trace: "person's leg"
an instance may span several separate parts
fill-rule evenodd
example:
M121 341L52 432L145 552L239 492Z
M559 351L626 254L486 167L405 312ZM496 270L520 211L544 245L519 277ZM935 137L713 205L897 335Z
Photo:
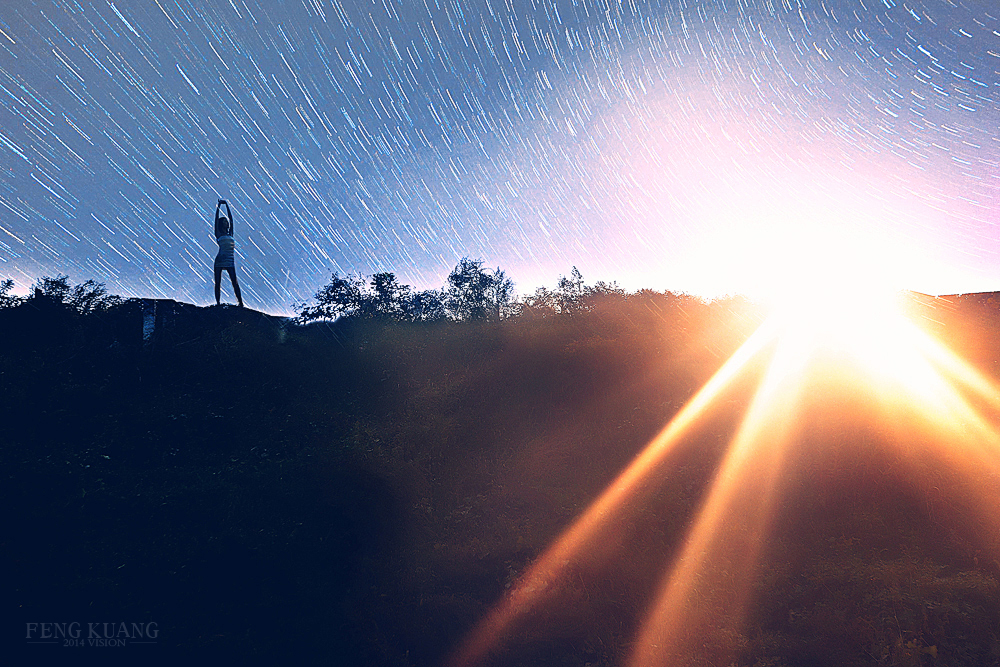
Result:
M222 268L217 266L214 269L214 290L216 302L217 305L221 305L221 284Z
M243 302L239 285L236 273L235 267L231 267L227 269L230 277L239 306L243 308Z

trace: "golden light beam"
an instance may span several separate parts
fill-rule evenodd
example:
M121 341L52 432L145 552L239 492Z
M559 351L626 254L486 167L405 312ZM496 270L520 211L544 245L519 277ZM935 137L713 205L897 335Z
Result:
M1000 515L996 512L1000 502L1000 433L992 421L968 401L956 387L962 387L970 391L974 397L994 410L1000 408L996 385L946 347L921 331L915 338L917 345L911 366L921 368L924 375L933 375L932 381L917 387L908 384L896 388L894 400L884 402L895 414L900 422L920 429L921 451L903 445L914 437L905 437L896 443L897 450L908 459L914 475L928 477L927 470L933 470L940 465L956 474L960 488L947 487L942 492L957 497L976 514L981 525L989 529L983 534L993 558L1000 562ZM928 467L927 454L935 455L934 463Z
M558 539L518 581L509 595L486 616L460 646L449 662L452 667L470 667L482 661L499 643L515 621L536 607L545 596L549 584L568 568L573 557L591 548L612 522L619 519L627 507L635 507L644 492L648 491L655 472L662 467L670 453L695 421L715 399L765 347L775 339L776 325L769 319L739 348L646 447L643 451Z
M964 456L975 456L978 464L1000 471L1000 435L990 420L968 401L959 389L964 388L978 401L995 410L1000 410L1000 393L995 384L946 347L908 321L904 321L894 336L895 346L880 351L878 360L870 360L864 367L868 375L867 381L880 397L883 408L904 416L899 420L904 424L916 420L936 434L934 441L951 443L944 452L950 455L962 452Z
M924 356L933 363L944 370L948 376L973 392L979 399L984 401L993 409L1000 410L1000 388L997 384L986 377L956 354L929 335L918 329L917 343Z
M712 484L711 490L640 634L630 662L631 667L696 664L715 665L729 664L729 655L740 626L758 560L761 544L772 516L778 479L782 470L802 383L800 379L812 352L805 339L782 339L768 370Z

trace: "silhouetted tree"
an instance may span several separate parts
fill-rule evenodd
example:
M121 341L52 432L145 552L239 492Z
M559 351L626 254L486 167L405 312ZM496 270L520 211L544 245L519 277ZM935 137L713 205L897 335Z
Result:
M435 321L447 319L442 293L436 289L414 292L410 286L401 284L392 272L375 273L367 282L362 276L341 277L336 271L332 276L331 282L315 294L315 305L308 306L304 304L295 307L299 310L298 320L303 323L318 320L333 320L342 317L396 321Z
M75 286L71 285L67 275L59 275L55 277L42 277L33 285L31 293L24 301L28 302L44 300L54 304L61 304L82 315L105 311L124 302L122 298L116 295L109 294L105 284L91 279Z
M69 292L67 302L79 313L85 315L97 312L105 311L124 302L122 298L116 295L109 294L105 284L89 279L83 283L75 286Z
M22 302L22 298L10 293L14 285L13 279L6 279L0 282L0 308L8 308L16 306Z
M561 296L564 308L570 308L575 304L579 302L584 295L584 281L581 272L573 265L570 277L560 276L557 285L557 293Z
M29 299L46 299L60 303L64 303L70 291L69 279L67 275L59 275L54 278L46 276L41 278L33 285Z
M425 290L410 295L403 305L405 313L405 319L409 321L418 321L429 322L446 320L448 316L445 306L443 293L438 290Z
M301 305L298 319L302 322L308 322L318 320L332 320L353 315L361 308L365 286L365 281L359 276L347 276L341 277L338 272L333 272L330 283L318 291L314 296L316 304L312 306Z
M534 294L524 297L521 302L521 313L534 315L571 314L592 311L597 304L610 298L627 298L627 292L615 283L599 282L592 286L585 285L581 272L574 266L569 277L560 276L555 290L551 290L543 286L536 289Z
M539 286L532 295L525 295L519 302L518 315L543 316L556 315L559 311L559 304L557 296L555 292L543 286Z
M405 311L405 305L408 301L411 293L410 286L400 284L394 274L389 272L381 272L373 275L370 281L370 292L363 292L358 314L363 317L373 319L384 319L399 320L404 319Z
M304 323L317 320L333 320L344 317L420 322L440 321L450 318L461 321L478 320L498 320L509 314L513 299L513 283L499 267L493 271L484 270L482 261L463 258L448 276L448 283L443 290L428 290L414 292L410 286L401 284L392 272L379 272L366 281L362 276L341 276L335 271L330 282L314 295L315 305L298 304L294 307L299 311L298 321Z
M583 308L583 302L586 295L583 278L581 272L573 265L570 277L560 276L557 282L556 294L559 304L559 309L561 313L566 313L571 314L580 310Z
M505 313L513 298L513 282L498 268L492 272L484 270L482 260L474 260L463 258L448 276L448 284L445 290L445 306L454 319L465 321L476 320L499 320Z
M592 310L596 305L613 299L624 300L630 297L628 293L614 281L610 283L603 281L598 281L592 286L584 287L584 301L588 310Z

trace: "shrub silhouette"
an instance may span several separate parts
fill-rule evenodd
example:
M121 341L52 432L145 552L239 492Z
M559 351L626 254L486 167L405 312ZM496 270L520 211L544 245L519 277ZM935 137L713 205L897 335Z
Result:
M460 321L489 320L498 321L503 316L513 297L513 283L499 267L493 272L484 270L482 261L463 258L448 276L444 300L446 308L453 318Z
M538 288L532 295L526 296L517 305L519 313L535 316L566 315L583 312L588 312L610 302L623 302L628 296L625 291L615 283L599 281L593 286L586 285L580 271L574 266L569 277L560 276L555 289L551 290L543 286Z
M393 321L437 321L446 318L442 297L437 290L427 290L414 293L410 286L400 284L394 273L384 272L374 274L369 281L360 276L343 277L334 271L330 282L314 295L315 304L310 306L305 304L297 306L299 313L297 322L304 323L320 320L332 321L342 318Z
M21 302L21 298L11 294L14 284L13 279L6 279L0 282L0 309L12 307L16 306Z
M514 295L512 282L499 267L493 272L484 270L482 261L463 258L447 278L447 284L443 289L414 292L410 286L400 284L396 276L389 272L376 273L367 280L361 276L343 277L334 271L330 282L314 295L315 305L297 305L299 323L321 320L333 321L341 318L349 318L404 322L434 322L449 318L460 321L497 320L509 313Z

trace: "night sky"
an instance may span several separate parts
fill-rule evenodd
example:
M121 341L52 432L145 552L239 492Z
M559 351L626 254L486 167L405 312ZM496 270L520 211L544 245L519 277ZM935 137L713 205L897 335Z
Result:
M578 266L586 279L708 295L759 290L814 266L846 278L876 265L902 286L934 293L1000 290L1000 250L996 228L1000 171L1000 12L989 0L210 0L2 0L0 14L0 271L24 288L41 275L69 274L74 283L93 277L121 295L167 297L202 304L212 302L213 212L218 196L232 201L240 277L247 306L283 313L328 281L331 272L393 271L414 287L437 287L464 255L504 268L525 294Z

